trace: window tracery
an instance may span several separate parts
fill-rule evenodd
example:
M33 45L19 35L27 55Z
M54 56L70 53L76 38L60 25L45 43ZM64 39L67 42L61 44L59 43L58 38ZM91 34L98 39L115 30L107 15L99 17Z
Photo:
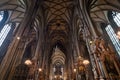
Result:
M113 19L115 23L116 23L119 28L120 26L120 13L116 12L112 12Z
M120 42L116 34L111 25L107 25L107 27L105 29L111 40L115 48L119 55L120 55ZM116 12L112 12L113 19L114 21L117 25L117 27L120 27L120 13Z
M0 11L0 23L3 19L4 15L4 11Z
M0 33L0 46L1 46L8 34L11 28L11 25L13 24L10 23L5 25L4 26Z

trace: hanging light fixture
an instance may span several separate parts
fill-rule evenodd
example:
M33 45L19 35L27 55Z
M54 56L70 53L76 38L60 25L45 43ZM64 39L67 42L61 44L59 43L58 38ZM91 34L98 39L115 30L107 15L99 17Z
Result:
M28 60L25 61L26 66L27 65L31 65L32 63L32 61L28 59Z
M83 60L83 64L86 65L88 65L90 63L89 60Z

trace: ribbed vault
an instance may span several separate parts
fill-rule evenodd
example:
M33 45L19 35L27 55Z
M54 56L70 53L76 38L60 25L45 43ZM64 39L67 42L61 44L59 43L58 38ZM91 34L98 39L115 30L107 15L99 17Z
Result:
M70 18L70 17L72 14L71 10L73 7L73 0L46 0L44 1L43 2L43 8L45 12L45 18L47 23L48 23L53 20L54 21L60 20L64 20L68 22L69 22Z
M118 11L119 13L119 6L120 8L119 2L120 4L119 0L113 0L115 1L111 0L91 0L90 7L89 12L90 10L90 14L94 21L101 22L107 22L107 21L106 17L107 19L106 15L107 17L107 12L105 11Z
M46 36L46 39L48 43L50 46L51 50L57 45L63 50L65 51L66 45L68 42L69 33L70 29L70 22L72 19L73 12L72 11L74 7L74 3L73 0L44 0L42 4L42 7L44 15L45 30L46 34L45 32Z
M31 72L35 73L35 76L38 76L37 71L39 71L35 68L40 68L40 73L43 72L42 74L46 76L46 80L48 80L48 78L47 78L49 74L51 64L56 65L54 66L59 67L60 64L65 66L66 78L68 77L70 78L64 80L68 80L73 78L70 77L72 77L73 69L77 67L78 69L79 65L76 65L78 57L79 56L83 57L83 59L88 59L88 56L90 56L90 63L91 65L93 60L93 69L92 68L87 71L91 70L91 74L93 70L94 69L96 69L95 75L98 74L98 75L93 77L101 77L102 72L101 74L102 68L100 68L105 66L98 66L103 63L99 61L99 54L102 55L104 51L102 47L107 44L99 42L99 46L98 44L93 42L98 40L95 38L100 38L104 35L102 33L103 29L100 24L103 23L107 24L109 23L108 16L108 11L116 11L120 12L120 0L0 0L0 11L4 11L8 13L8 18L4 24L11 23L15 23L18 25L15 25L15 29L12 34L14 34L4 58L1 65L0 66L1 70L0 71L0 75L2 75L1 79L7 80L9 77L11 78L13 74L14 68L16 66L21 62L22 57L25 58L30 57L31 61L35 63L31 69L35 69ZM56 53L56 54L53 52L56 46L58 47L60 54ZM25 53L30 55L25 55L25 57L24 56ZM106 47L106 51L108 51ZM28 56L31 55L33 56Z
M12 23L10 22L16 23L17 26L23 19L24 18L24 14L29 6L30 2L30 0L28 3L28 0L0 0L0 10L3 11L1 10L5 11L3 10L8 11L9 15L9 19L8 24L9 22Z

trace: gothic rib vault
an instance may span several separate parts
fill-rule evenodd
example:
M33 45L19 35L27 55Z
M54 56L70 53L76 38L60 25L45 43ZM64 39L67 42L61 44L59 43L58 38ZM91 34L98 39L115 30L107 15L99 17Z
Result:
M109 19L108 18L108 11L115 11L120 12L120 1L118 0L0 0L0 10L3 11L8 11L9 19L5 22L8 23L16 23L15 28L13 34L13 39L10 43L8 50L7 49L6 54L2 60L0 64L0 80L8 80L17 79L16 76L18 76L17 69L25 69L26 71L27 79L25 75L20 75L25 78L19 78L22 80L32 79L35 80L52 80L54 79L56 75L60 75L57 80L69 80L73 79L77 80L81 79L88 80L88 74L91 79L91 80L95 80L96 78L103 79L104 77L108 77L109 79L109 75L106 71L104 67L102 70L100 64L102 64L102 61L101 63L97 63L97 57L100 55L97 56L93 54L94 52L98 53L99 54L99 49L98 52L97 52L97 48L93 49L93 48L98 46L97 43L97 39L101 40L101 42L98 40L98 43L103 45L105 41L102 41L104 37L104 32L100 25L104 24L106 25L110 23ZM78 76L76 77L73 71L73 70L78 68L78 66L83 66L79 68L84 71L83 67L84 65L80 62L77 61L81 60L87 59L91 62L88 66L88 72L86 73L87 78L84 78L85 76L82 71L80 77L78 71ZM33 64L29 67L25 67L27 66L23 64L27 58L31 60ZM118 73L117 76L120 76L120 72L119 68L120 66L118 60L118 63L114 63ZM93 43L88 43L91 41L96 41L96 43L92 44ZM40 68L41 73L38 73L38 68ZM115 50L113 49L112 53L115 53ZM20 38L19 40L16 38ZM95 72L94 70L96 70L96 74ZM62 77L62 79L58 79ZM98 48L101 47L100 45Z

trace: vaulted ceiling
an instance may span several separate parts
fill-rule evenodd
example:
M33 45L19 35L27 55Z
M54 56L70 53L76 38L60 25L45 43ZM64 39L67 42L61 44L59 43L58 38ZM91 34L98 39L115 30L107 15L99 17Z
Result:
M45 18L47 23L51 23L49 22L54 23L54 22L58 23L64 21L62 22L66 21L64 22L69 22L70 20L70 18L72 14L71 9L72 11L73 5L73 0L44 0L42 6L43 4L43 9L45 12L44 11L45 15Z
M89 6L88 11L89 11L91 16L94 21L99 22L107 22L105 23L109 22L107 20L107 11L116 11L120 12L120 1L118 0L88 0L88 3L86 3L86 6L89 5L88 8Z
M52 34L52 32L57 31L57 32L61 31L66 34L69 30L69 24L71 20L73 14L74 6L77 4L74 4L78 1L76 0L44 0L40 2L40 6L41 5L43 10L42 11L44 15L44 24L47 24L48 30L49 28L49 33ZM119 11L120 11L120 1L118 0L101 0L103 1L99 0L78 0L79 3L77 3L81 5L79 6L86 6L91 16L94 21L103 22L107 21L106 16L106 11L110 10ZM10 19L9 21L13 22L20 23L24 16L24 14L27 10L30 5L33 1L27 0L0 0L0 10L6 10L10 11ZM60 27L57 27L58 26Z
M56 45L57 44L62 46L60 47L65 47L65 46L68 42L69 39L68 35L70 32L71 22L73 18L73 14L76 3L84 8L85 8L84 6L88 7L87 8L87 10L91 17L93 21L98 22L107 22L107 17L106 17L108 9L109 10L120 11L120 1L118 0L40 0L42 1L38 4L41 5L41 9L38 16L42 13L43 15L44 20L40 18L41 19L36 20L36 23L42 24L44 24L46 36L47 36L48 43L52 46ZM24 13L27 12L27 11L29 7L32 3L34 0L0 0L0 10L8 10L10 14L9 19L10 22L21 23L21 22L24 17ZM38 0L35 0L36 1ZM41 20L41 23L40 22Z
M46 33L47 35L47 39L49 39L48 42L52 45L50 46L54 46L56 45L60 47L60 46L65 47L66 43L67 45L68 40L68 36L70 29L70 22L72 18L74 6L74 1L72 0L44 0L42 6L42 8L44 13L44 17L45 21L44 19L46 26L45 26L46 28L45 29L47 33Z

